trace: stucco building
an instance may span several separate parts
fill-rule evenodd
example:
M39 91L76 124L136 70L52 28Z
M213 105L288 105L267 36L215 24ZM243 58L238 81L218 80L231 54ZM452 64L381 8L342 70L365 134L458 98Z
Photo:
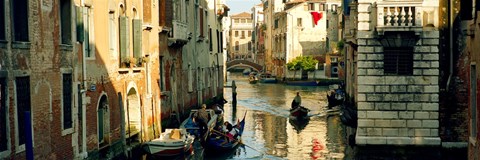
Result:
M229 45L230 43L229 54L229 58L233 60L234 59L240 59L249 60L253 61L253 52L252 35L253 31L252 22L252 13L243 12L231 16L230 36Z

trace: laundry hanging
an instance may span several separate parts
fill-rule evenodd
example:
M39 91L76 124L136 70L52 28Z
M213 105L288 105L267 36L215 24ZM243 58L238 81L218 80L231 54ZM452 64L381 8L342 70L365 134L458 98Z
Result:
M311 12L312 18L313 16L313 20L315 24L316 26L317 24L317 22L321 19L323 15L322 12Z

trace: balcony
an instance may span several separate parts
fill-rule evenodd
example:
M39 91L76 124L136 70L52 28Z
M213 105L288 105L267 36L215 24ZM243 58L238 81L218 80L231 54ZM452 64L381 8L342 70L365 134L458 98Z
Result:
M417 32L422 31L422 27L424 26L424 22L431 24L428 22L433 22L433 11L426 11L422 6L422 2L409 2L408 3L402 2L377 2L377 31L379 31L379 34L383 34L384 31L415 31ZM424 14L428 14L425 17Z
M187 43L189 39L188 35L187 24L183 22L181 22L177 20L173 20L172 25L173 23L173 29L171 34L169 34L170 36L168 39L168 45L172 47L176 46L180 46L180 47Z

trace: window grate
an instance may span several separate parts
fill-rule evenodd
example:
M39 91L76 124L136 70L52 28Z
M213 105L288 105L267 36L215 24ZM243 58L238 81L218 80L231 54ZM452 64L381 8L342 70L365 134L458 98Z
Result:
M63 129L67 129L72 128L72 74L70 73L66 74L63 74Z
M24 112L29 111L31 110L30 91L30 82L29 77L17 77L16 80L16 89L17 117L17 121L18 121L17 125L18 131L19 145L21 145L25 144L25 138L26 140L25 133L25 127L29 127L30 126L26 126Z
M384 73L388 75L412 75L413 71L413 48L411 47L385 47L384 50Z

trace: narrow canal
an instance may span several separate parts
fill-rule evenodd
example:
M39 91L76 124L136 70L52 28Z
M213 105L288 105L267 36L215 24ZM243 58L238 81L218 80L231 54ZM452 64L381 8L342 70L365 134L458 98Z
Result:
M327 103L326 96L329 87L312 87L290 86L282 84L262 84L264 83L250 84L247 77L239 73L231 73L228 77L228 87L234 80L237 87L237 103L236 107L232 106L232 92L231 88L225 88L224 93L225 99L229 101L224 107L225 112L224 119L231 122L235 122L240 119L245 115L246 121L245 130L242 139L244 146L240 147L234 152L225 155L220 157L207 155L206 159L345 159L345 150L349 148L345 139L345 126L341 123L338 113L333 112L327 113L326 110ZM295 96L298 91L302 98L302 105L310 109L309 115L312 116L309 121L302 123L298 123L289 120L289 111L291 102Z

